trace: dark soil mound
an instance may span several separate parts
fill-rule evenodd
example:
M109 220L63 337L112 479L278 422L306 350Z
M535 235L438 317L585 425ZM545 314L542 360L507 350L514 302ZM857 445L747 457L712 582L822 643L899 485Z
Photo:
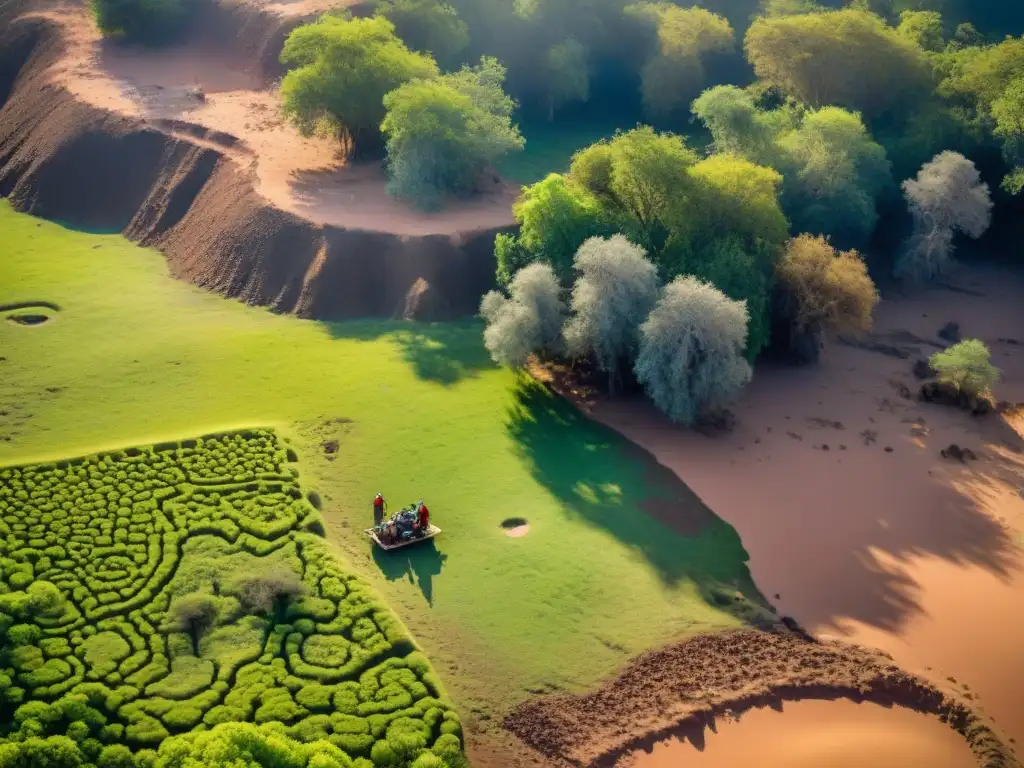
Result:
M977 455L969 448L965 448L954 443L945 448L940 451L940 455L944 458L955 460L965 464L969 461L973 460L977 460Z
M319 226L272 206L254 190L253 176L212 147L82 103L44 76L43 69L62 53L59 31L51 23L21 18L0 31L0 94L10 93L0 112L0 192L19 210L89 229L120 230L133 239L164 251L174 275L245 302L316 319L339 319L368 316L390 317L400 308L402 316L434 320L476 314L481 296L494 285L493 243L498 229L447 236L411 236ZM262 27L252 37L272 48Z
M1018 765L1011 752L974 711L923 680L902 671L881 653L837 642L814 642L793 633L746 630L703 635L641 655L617 678L593 693L577 696L565 695L532 699L518 706L506 718L503 725L556 765L613 766L628 751L650 747L710 715L742 711L787 700L841 698L901 706L937 716L967 739L981 764L990 768L1007 768Z
M987 399L967 394L948 383L933 381L922 384L919 393L919 399L924 402L951 406L963 409L977 416L985 415L992 412L994 408L993 403Z

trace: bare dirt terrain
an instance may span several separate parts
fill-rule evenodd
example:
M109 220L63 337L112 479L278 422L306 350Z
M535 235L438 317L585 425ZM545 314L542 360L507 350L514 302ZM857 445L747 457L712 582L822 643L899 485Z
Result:
M68 43L67 52L50 71L51 80L69 89L79 99L98 108L144 119L173 134L221 136L212 143L242 166L254 169L257 191L276 207L318 224L406 235L448 235L514 225L510 207L519 189L496 179L480 196L435 214L424 214L388 197L384 192L385 176L379 164L348 166L340 155L337 142L327 138L304 137L282 117L276 85L265 70L269 41L256 48L226 44L220 28L201 28L184 43L156 50L105 42L82 5L67 5L42 14L60 26ZM335 5L308 1L292 3L249 3L225 6L230 10L249 9L281 17L277 25L290 28L289 19L310 18Z
M103 41L83 3L40 0L4 0L0 5L0 189L17 209L93 230L116 231L166 253L172 274L228 296L317 319L410 314L436 319L473 313L494 280L493 237L512 225L513 187L492 178L478 197L435 214L423 214L385 196L382 167L345 164L334 141L303 137L283 119L274 79L281 74L277 58L287 32L324 9L322 3L268 4L241 2L214 5L184 44L152 50Z
M886 651L903 668L958 690L1011 739L1024 739L1024 706L1019 693L1024 674L1024 622L1024 453L1024 418L1019 411L976 417L950 407L919 402L914 396L920 385L912 372L913 361L947 344L936 333L948 321L957 321L964 338L982 338L993 350L993 362L1004 370L997 396L1012 403L1024 400L1024 351L1018 338L1024 331L1024 278L999 268L964 268L954 283L965 290L936 289L882 301L868 349L831 342L820 365L800 368L761 366L736 409L737 425L731 434L710 437L671 426L644 401L609 402L582 391L568 394L592 414L648 450L683 479L717 513L736 527L749 553L754 580L782 614L793 616L817 638L840 638ZM969 449L977 459L945 458L941 452L952 444Z

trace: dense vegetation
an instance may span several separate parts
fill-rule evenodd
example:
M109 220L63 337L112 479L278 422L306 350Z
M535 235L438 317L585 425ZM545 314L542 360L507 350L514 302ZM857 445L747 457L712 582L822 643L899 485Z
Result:
M2 588L0 595L0 705L4 712L0 754L6 765L97 766L105 768L210 764L246 749L279 756L265 765L316 765L325 768L462 765L460 725L426 659L416 651L401 624L356 577L342 569L319 537L324 531L319 515L302 494L286 450L271 431L258 430L163 444L66 461L0 469L0 504Z

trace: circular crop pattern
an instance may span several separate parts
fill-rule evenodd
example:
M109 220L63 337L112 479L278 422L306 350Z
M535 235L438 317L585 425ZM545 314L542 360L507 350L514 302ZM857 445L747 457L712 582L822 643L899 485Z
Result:
M6 668L0 668L0 702L17 740L27 735L72 737L88 761L105 767L103 756L153 749L170 736L227 723L282 724L289 739L301 742L328 741L359 766L409 764L427 750L443 761L461 753L461 727L431 668L394 617L355 576L342 569L316 534L323 524L288 464L295 457L269 430L251 430L138 448L48 464L0 468L0 610L12 619L0 636Z

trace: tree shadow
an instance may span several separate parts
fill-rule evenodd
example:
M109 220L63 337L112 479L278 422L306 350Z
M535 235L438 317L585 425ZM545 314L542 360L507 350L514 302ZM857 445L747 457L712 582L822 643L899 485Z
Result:
M534 380L523 375L514 394L515 401L509 410L507 428L535 479L561 500L568 514L608 532L625 545L643 555L668 587L692 581L706 602L751 624L766 620L767 602L754 584L747 566L748 556L736 531L713 513L678 477L640 448L579 412L576 408Z
M474 320L429 323L391 320L356 320L337 322L321 321L333 338L363 341L389 340L399 348L402 358L412 369L418 378L450 387L462 380L475 377L482 371L496 368L481 341L482 325Z
M433 605L433 578L441 573L448 556L437 549L435 541L431 539L425 542L407 546L397 550L386 551L375 546L373 550L373 558L387 580L394 581L405 579L419 587L428 604Z

